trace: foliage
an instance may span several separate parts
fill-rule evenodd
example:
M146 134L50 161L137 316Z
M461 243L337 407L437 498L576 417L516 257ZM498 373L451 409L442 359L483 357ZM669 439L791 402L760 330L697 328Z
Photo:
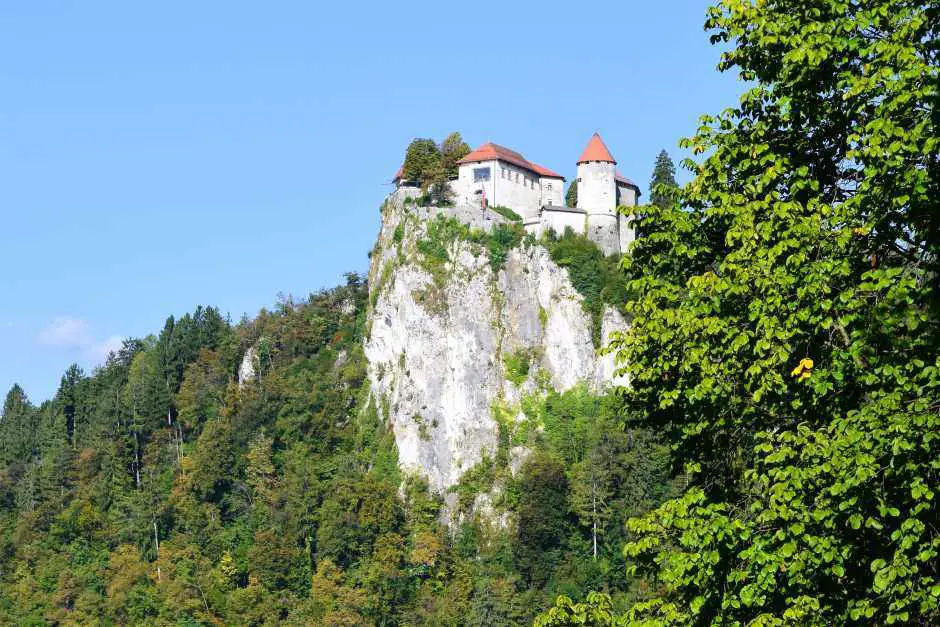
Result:
M565 195L565 202L567 207L577 207L578 191L578 182L576 178L569 185Z
M482 460L464 473L456 485L450 490L458 495L458 510L462 512L469 512L474 500L477 495L488 492L492 487L496 478L496 468L492 459L487 455Z
M674 203L674 195L678 189L678 185L675 178L675 165L665 150L661 150L656 159L650 185L650 203L662 208L667 208Z
M598 247L586 236L575 233L568 227L559 238L552 230L542 239L542 243L548 250L553 261L562 267L567 268L573 285L583 298L583 306L586 312L590 314L592 322L592 339L595 346L599 347L601 343L601 327L605 305L611 305L622 309L626 299L625 281L616 255L605 257Z
M568 483L563 464L555 458L543 452L536 452L526 460L519 472L518 482L520 497L518 507L517 536L515 559L524 577L531 583L543 584L547 578L551 567L558 561L563 540L568 530L567 506Z
M343 285L298 300L282 296L273 308L233 325L210 307L168 321L159 336L129 341L102 368L88 374L70 367L55 398L36 407L18 385L5 396L0 433L0 624L489 624L528 622L558 594L580 595L591 589L627 585L622 554L623 524L613 516L599 515L596 527L583 499L603 475L606 506L628 510L646 492L659 495L666 485L659 443L613 429L615 403L595 398L586 390L533 395L525 408L543 428L514 429L518 407L493 407L500 426L498 451L464 473L455 491L458 515L450 531L441 525L443 498L428 491L427 481L400 473L394 435L380 415L365 379L363 340L369 306L365 281L351 273ZM465 240L481 252L499 239L440 219L431 225L422 250L430 259L447 260L452 241ZM485 492L510 525L497 528L473 511L473 503ZM234 379L241 358L250 347L258 355L256 380L238 382ZM510 465L512 447L524 444L534 457L514 478ZM584 472L587 459L603 460L604 472ZM590 550L592 535L598 539L597 555Z
M527 378L529 374L531 357L530 350L521 349L503 356L507 379L517 386L522 384Z
M471 152L470 148L463 140L459 132L451 132L442 142L440 147L441 159L441 166L443 171L443 175L448 179L457 177L459 167L457 162Z
M507 219L512 222L522 222L522 217L517 213L511 209L507 207L496 205L492 205L494 206L489 206L489 209Z
M407 148L403 167L403 175L405 179L418 182L425 193L415 201L420 205L447 205L450 201L449 180L458 175L458 161L469 153L470 149L458 132L452 132L439 146L433 139L419 138L413 140Z
M520 244L524 236L524 229L517 223L495 225L490 232L473 230L455 217L439 214L435 219L428 221L424 236L417 241L417 249L420 254L419 260L423 268L431 274L437 286L442 286L447 276L447 265L450 261L451 249L455 242L462 241L483 247L488 251L490 265L494 272L498 272L503 266L510 250Z
M639 423L667 434L673 442L676 468L689 468L691 485L683 495L628 523L631 539L625 549L635 572L647 574L661 593L611 620L639 624L935 624L939 619L937 475L940 470L940 344L936 280L940 251L938 133L935 111L938 81L936 5L906 0L824 1L809 3L726 1L709 10L707 25L714 41L732 44L720 63L753 84L735 108L705 119L697 133L683 144L705 157L701 164L687 163L697 177L679 192L677 206L645 206L639 213L640 237L623 263L636 298L628 305L634 324L614 342L627 363L632 386L625 394L626 407ZM564 602L542 621L608 611L597 596L585 609Z
M490 232L482 237L478 237L478 241L482 240L485 244L489 253L489 259L492 270L497 273L505 264L509 251L521 243L525 235L523 227L518 223L507 224L501 224L494 226Z
M403 176L408 180L417 181L422 188L426 190L440 175L441 169L441 153L434 139L419 138L413 140L407 148L403 167Z
M575 625L584 625L588 627L602 627L620 624L627 625L625 618L616 616L610 597L601 593L593 592L588 594L586 603L574 603L571 598L564 595L557 597L554 606L544 613L538 616L534 622L535 627L547 627Z
M470 228L456 218L439 214L436 218L427 222L424 236L419 239L416 245L422 267L432 275L439 286L443 284L446 279L446 265L450 260L450 250L455 241L470 241Z

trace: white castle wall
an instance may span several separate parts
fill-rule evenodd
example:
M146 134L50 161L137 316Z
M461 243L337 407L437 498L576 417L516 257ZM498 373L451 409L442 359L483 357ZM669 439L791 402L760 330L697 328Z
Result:
M543 211L542 217L543 227L543 232L550 228L554 230L556 234L562 235L569 226L576 234L585 234L586 230L586 214L582 212L578 211L565 210L562 208L558 210L549 210Z
M635 239L635 231L632 224L633 220L632 218L624 215L619 215L619 251L623 253L627 251L629 247Z
M635 238L635 231L632 224L633 219L621 213L618 217L619 241L619 251L624 253ZM618 206L632 207L636 205L637 197L637 190L630 186L618 182L617 186Z
M478 204L481 196L475 192L485 188L488 204L507 207L517 212L524 218L537 215L542 193L540 179L530 172L504 162L495 160L483 162L460 165L457 186L458 198L469 204ZM474 169L490 167L490 181L474 182Z
M618 182L617 185L617 206L635 206L637 197L636 190L631 186Z
M578 208L586 210L590 214L597 213L614 214L616 206L615 164L606 162L584 162L577 165L578 181Z
M542 189L540 204L542 206L550 205L555 206L564 206L563 192L564 184L563 179L542 177L540 179L541 191Z
M500 160L492 160L482 162L461 164L457 179L451 183L457 206L480 207L483 189L489 204L508 207L522 216L525 230L539 237L550 228L561 234L569 227L577 233L588 235L606 254L624 252L635 236L631 221L617 213L617 206L635 206L637 198L636 188L616 181L616 165L608 162L586 162L578 164L578 212L564 211L564 183L562 179L539 177L530 171ZM474 169L489 168L489 180L474 182ZM542 210L547 206L559 207L559 210Z

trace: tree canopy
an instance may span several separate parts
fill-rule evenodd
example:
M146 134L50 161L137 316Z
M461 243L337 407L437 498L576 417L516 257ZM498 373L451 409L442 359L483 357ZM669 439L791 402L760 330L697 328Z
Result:
M408 180L418 182L422 189L429 192L435 201L441 204L449 202L449 196L447 182L458 175L458 161L469 153L470 149L458 132L452 132L439 145L432 139L421 138L413 140L407 148L403 168L403 175Z
M633 624L935 624L940 618L938 475L940 471L940 327L937 280L940 247L937 6L934 2L899 0L789 2L725 0L709 10L706 25L714 42L729 46L719 66L752 83L737 106L716 116L705 116L696 134L682 143L705 160L684 163L696 177L677 194L678 202L639 209L639 238L622 264L629 278L633 326L614 342L633 384L625 393L625 404L640 423L670 434L676 469L686 469L691 486L680 497L627 524L632 538L625 548L635 573L646 572L659 592L618 617L603 596L580 605L562 597L541 624L629 622Z

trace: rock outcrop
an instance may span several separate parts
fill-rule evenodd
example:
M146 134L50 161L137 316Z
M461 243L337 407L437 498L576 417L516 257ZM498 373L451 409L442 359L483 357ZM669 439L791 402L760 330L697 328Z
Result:
M448 244L448 260L443 270L425 267L417 243L426 235L428 217L405 207L394 194L383 208L382 227L372 258L369 280L371 308L365 345L371 393L381 415L394 430L401 468L425 476L433 490L445 492L472 466L495 451L500 433L493 406L516 407L522 395L546 386L562 391L582 382L596 389L617 382L613 355L600 355L592 343L591 320L565 269L554 263L545 247L526 241L509 251L503 267L494 272L487 251L478 244L458 238ZM626 325L618 310L607 307L602 322L602 339ZM512 358L527 364L523 372L509 372ZM475 219L476 225L487 228L485 220ZM521 459L525 451L516 451L515 456Z
M258 369L258 358L256 346L251 346L246 350L238 369L238 384L240 388L248 383L256 380Z

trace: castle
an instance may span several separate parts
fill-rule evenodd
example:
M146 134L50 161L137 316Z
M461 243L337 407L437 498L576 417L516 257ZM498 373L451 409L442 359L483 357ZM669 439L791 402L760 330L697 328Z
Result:
M618 206L634 206L640 193L638 187L616 169L616 161L599 135L595 132L577 162L577 207L566 207L563 194L565 178L554 171L529 161L520 153L490 142L485 143L458 161L458 177L449 182L455 202L461 206L476 207L483 211L490 206L502 206L510 208L522 217L525 230L538 236L551 229L560 234L570 227L577 233L586 234L606 254L623 253L635 237L630 218L617 212ZM400 168L393 181L398 188L414 187L414 183L404 179Z

